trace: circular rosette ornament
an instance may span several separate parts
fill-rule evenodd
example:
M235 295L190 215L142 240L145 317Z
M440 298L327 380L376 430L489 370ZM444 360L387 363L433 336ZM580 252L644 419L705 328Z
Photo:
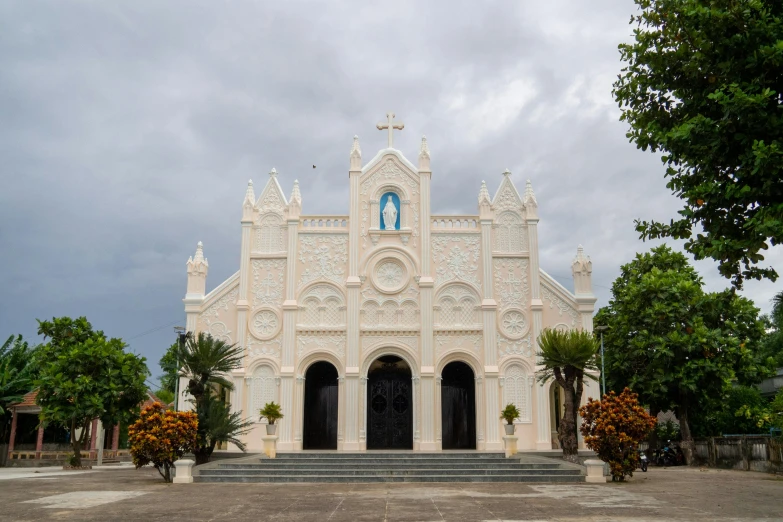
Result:
M511 339L520 339L528 332L529 326L526 315L522 310L512 309L503 313L500 317L500 327L503 335Z
M265 308L257 311L251 315L250 324L251 331L256 338L263 340L269 340L276 336L281 327L281 321L277 312L273 309Z

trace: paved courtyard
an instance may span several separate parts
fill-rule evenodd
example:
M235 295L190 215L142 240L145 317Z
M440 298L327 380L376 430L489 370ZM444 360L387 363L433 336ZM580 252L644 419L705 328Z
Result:
M783 478L758 473L680 468L652 469L647 473L638 473L629 483L600 485L454 484L331 484L305 485L219 484L165 485L153 469L136 470L124 467L71 473L50 469L0 469L0 519L18 521L57 520L104 521L110 520L153 521L261 521L265 520L306 521L572 521L626 521L703 520L718 521L783 520Z

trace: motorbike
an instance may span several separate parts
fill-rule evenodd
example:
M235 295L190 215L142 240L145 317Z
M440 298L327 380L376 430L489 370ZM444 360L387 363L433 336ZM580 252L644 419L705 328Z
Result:
M641 469L643 472L647 472L648 466L648 460L647 456L643 451L640 455L640 465Z
M663 448L657 451L655 457L655 461L658 466L674 466L679 464L682 460L680 456L681 450L672 446L671 441L667 441Z

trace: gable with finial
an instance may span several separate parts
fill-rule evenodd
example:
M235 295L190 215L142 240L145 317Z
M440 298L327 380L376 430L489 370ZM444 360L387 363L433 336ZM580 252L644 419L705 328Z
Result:
M492 201L492 207L496 212L509 211L515 211L521 213L524 208L523 200L511 180L510 172L507 168L503 174L503 178L499 187Z
M284 194L277 178L277 172L274 167L270 172L270 178L267 183L261 194L256 202L255 207L260 213L266 213L271 212L279 214L283 214L288 205L288 202Z

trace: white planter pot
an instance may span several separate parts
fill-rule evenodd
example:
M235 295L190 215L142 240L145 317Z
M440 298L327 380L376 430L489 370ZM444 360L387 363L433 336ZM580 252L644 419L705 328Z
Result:
M507 435L514 435L515 431L515 425L513 424L505 424L504 427L506 436Z
M267 424L266 427L266 431L267 435L275 435L276 433L276 431L277 425L273 424Z

